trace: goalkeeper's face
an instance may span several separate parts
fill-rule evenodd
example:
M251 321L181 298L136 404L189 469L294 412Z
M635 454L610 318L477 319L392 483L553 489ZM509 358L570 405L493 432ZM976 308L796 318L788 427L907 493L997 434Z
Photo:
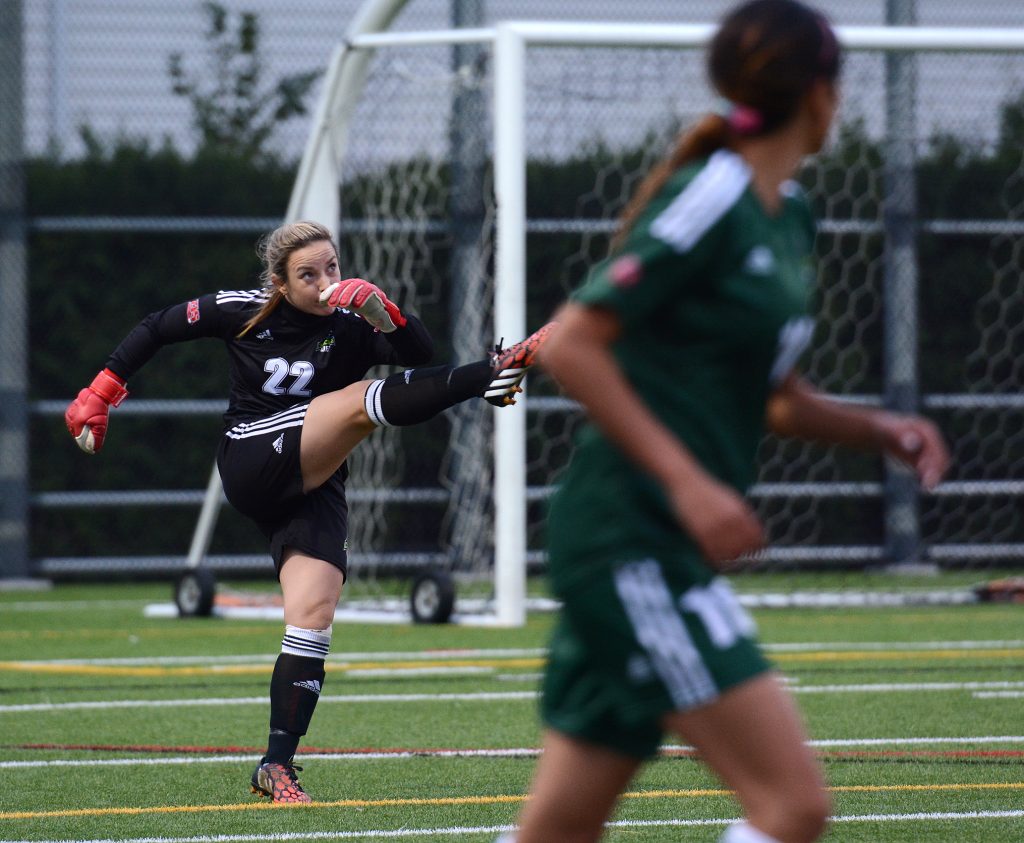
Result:
M288 302L302 312L317 315L329 315L335 309L319 302L320 293L332 284L340 280L338 257L333 245L330 241L316 241L294 251L287 259L287 279L281 279L276 275L271 278Z

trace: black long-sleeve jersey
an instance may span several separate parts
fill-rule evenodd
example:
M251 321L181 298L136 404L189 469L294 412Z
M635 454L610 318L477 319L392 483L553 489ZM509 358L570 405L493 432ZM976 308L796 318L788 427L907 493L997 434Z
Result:
M380 364L410 366L430 362L434 343L418 318L406 314L407 325L384 335L355 314L340 310L326 316L307 314L284 302L239 340L238 334L266 299L264 290L220 291L157 311L144 318L117 347L105 365L125 380L130 379L163 345L201 338L221 338L226 344L230 358L230 403L224 416L225 428L266 416L361 380L372 366Z

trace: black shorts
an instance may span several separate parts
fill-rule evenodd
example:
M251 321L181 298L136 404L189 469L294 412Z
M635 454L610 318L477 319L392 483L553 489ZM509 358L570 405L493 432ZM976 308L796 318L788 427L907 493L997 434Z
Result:
M285 549L292 548L338 567L347 578L347 505L345 490L347 468L344 464L324 484L308 493L303 494L300 458L300 443L303 423L308 404L300 404L266 418L239 424L225 432L218 449L217 462L226 497L235 508L254 521L269 541L271 554L279 575Z

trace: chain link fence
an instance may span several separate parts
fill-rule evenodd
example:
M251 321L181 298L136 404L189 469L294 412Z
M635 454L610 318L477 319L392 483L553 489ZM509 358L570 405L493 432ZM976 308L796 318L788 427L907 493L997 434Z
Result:
M0 126L0 360L4 360L0 372L0 576L23 577L29 573L28 548L28 515L27 380L27 347L25 287L26 256L25 179L22 145L23 110L21 97L22 75L19 57L22 51L22 20L19 9L13 9L0 20L0 106L5 114Z
M892 112L894 68L882 54L857 54L848 59L840 130L827 152L802 177L821 215L819 331L805 368L819 386L845 397L921 408L939 422L955 450L954 474L937 494L917 501L900 477L874 459L766 439L755 497L774 544L759 566L854 565L920 557L946 565L1019 565L1024 537L1019 511L1024 484L1021 257L1024 168L1004 144L1024 85L1024 56L955 53L912 57L902 111ZM465 363L480 356L489 343L493 240L489 55L483 47L380 50L358 110L343 170L341 240L344 263L394 290L397 301L421 313L440 340L439 359ZM678 129L710 106L697 51L553 49L531 56L528 87L530 321L538 325L604 252L612 221L638 180ZM168 62L175 52L196 82L209 85L208 20L201 5L89 0L23 0L17 29L22 47L22 95L5 72L0 105L23 104L21 131L4 122L5 178L19 158L68 162L89 158L91 145L131 140L193 156L201 142L187 100L173 94ZM436 563L467 571L485 571L492 557L490 415L469 404L413 431L387 430L362 445L351 467L353 567L369 582L384 571ZM181 566L209 463L199 458L161 501L180 510L179 540L137 550L85 542L74 557L50 547L47 512L129 504L156 518L144 470L98 498L62 498L53 478L32 473L31 496L5 497L4 519L25 524L30 500L37 525L22 557L4 552L2 575L166 571ZM120 235L172 239L223 237L244 249L276 219L244 207L220 215L56 214L6 207L0 264L5 297L26 273L12 244L28 231L28 266L41 234L71 246L89 232L110 235L114 267ZM681 22L715 20L732 3L495 0L411 1L394 24L399 31L489 25L503 19ZM257 14L265 82L321 69L359 5L356 1L223 2L229 28L243 11ZM580 418L542 375L531 377L529 460L531 561L543 560L543 502L568 456ZM840 26L900 22L939 26L1024 27L1024 6L1003 0L966 4L831 0L820 4ZM65 402L33 374L10 385L23 404L4 402L3 478L24 489L29 449L10 436L25 430L25 396L37 416L53 427ZM270 571L259 550L229 524L213 563L226 568ZM266 146L286 168L300 156L308 131L308 114L277 124ZM17 367L29 368L28 340L11 325L18 307L5 308L0 352ZM917 292L909 301L886 298L896 253L910 260ZM895 232L886 214L898 189L913 201L907 228ZM894 394L892 366L920 361ZM221 405L208 400L201 411L214 416Z
M47 152L74 157L86 150L79 132L84 126L102 137L145 137L157 145L166 139L185 152L194 149L197 139L187 100L172 95L172 81L168 71L171 54L181 53L185 70L201 77L211 71L203 46L209 23L201 1L162 5L154 0L22 0L7 5L23 8L25 147L31 155ZM679 23L716 21L731 4L731 0L639 0L626 4L609 0L411 0L393 23L393 30L447 29L456 22L462 26L490 25L499 20L576 20ZM322 69L361 4L361 0L294 0L288 4L267 0L223 0L219 5L234 16L247 11L258 16L265 77L271 79ZM816 4L838 25L883 25L896 19L927 26L1024 27L1024 6L1012 0L983 0L969 5L951 0L821 0ZM305 121L298 117L277 127L273 146L287 158L298 159L305 143ZM406 155L408 139L398 134L378 140L383 155ZM415 103L407 92L387 104L401 113ZM934 103L954 110L964 103L939 95ZM990 97L988 89L972 90L970 99ZM947 84L956 85L956 77L946 74ZM925 61L942 65L940 56Z

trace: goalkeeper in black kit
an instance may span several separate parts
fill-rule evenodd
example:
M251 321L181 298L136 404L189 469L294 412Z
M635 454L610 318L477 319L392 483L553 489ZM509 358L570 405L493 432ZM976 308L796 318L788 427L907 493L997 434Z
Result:
M252 290L216 292L152 313L141 321L110 355L105 367L68 407L64 416L70 432L84 452L97 453L104 443L110 406L118 406L128 394L126 384L163 345L207 337L223 339L230 357L230 397L216 459L228 501L255 522L267 539L283 593L285 633L270 685L270 730L266 753L251 777L252 792L286 803L311 801L297 780L293 758L301 737L306 733L322 688L335 611L347 573L346 459L358 443L380 426L404 426L423 422L457 403L479 396L500 407L512 404L536 352L554 327L551 323L521 342L468 365L410 368L379 380L362 379L373 365L424 366L433 356L433 342L419 318L402 312L377 286L360 278L341 279L337 249L328 230L314 221L285 224L260 241L264 287Z

